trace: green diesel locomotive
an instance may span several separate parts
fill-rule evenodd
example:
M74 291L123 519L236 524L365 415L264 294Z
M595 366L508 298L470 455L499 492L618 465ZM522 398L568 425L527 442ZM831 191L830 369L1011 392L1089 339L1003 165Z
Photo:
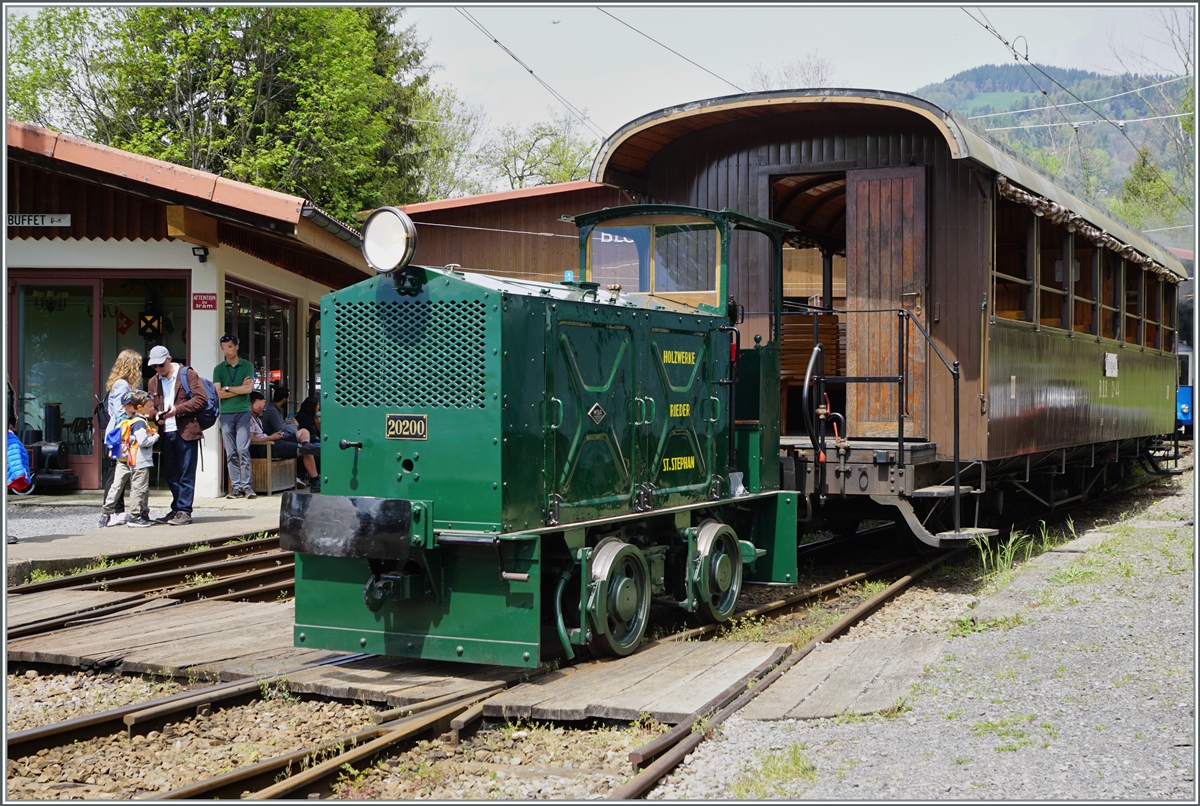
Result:
M763 381L778 376L778 347L772 343L741 350L736 325L741 311L729 298L730 261L736 238L768 239L777 276L787 225L731 212L667 205L637 205L579 215L580 279L546 284L407 265L415 246L412 222L392 207L375 211L364 228L364 254L379 275L322 298L323 458L321 494L286 493L280 531L283 546L296 552L296 646L417 658L534 667L559 650L569 658L583 645L600 655L629 655L643 640L653 599L715 623L729 619L745 579L788 584L796 580L797 492L780 489L778 398Z

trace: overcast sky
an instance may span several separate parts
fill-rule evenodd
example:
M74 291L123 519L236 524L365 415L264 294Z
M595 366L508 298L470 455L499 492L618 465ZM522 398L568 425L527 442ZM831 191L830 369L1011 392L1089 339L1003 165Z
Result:
M609 13L663 44L658 45L592 6L467 6L466 10L536 74L609 134L636 117L668 106L737 92L726 81L745 88L754 63L770 68L815 52L832 60L840 86L908 92L978 65L1011 63L1011 53L958 6L894 6L810 7L795 5L741 5L601 6ZM512 58L452 6L410 6L404 17L428 43L428 57L441 65L434 82L453 85L460 97L484 109L492 127L512 122L521 125L548 118L547 107L563 110L558 101ZM1154 7L1064 5L965 7L978 20L983 13L1005 38L1015 42L1035 62L1112 73L1122 71L1110 48L1110 38L1133 50L1163 49L1152 41L1158 32ZM720 77L715 77L661 46L669 47Z

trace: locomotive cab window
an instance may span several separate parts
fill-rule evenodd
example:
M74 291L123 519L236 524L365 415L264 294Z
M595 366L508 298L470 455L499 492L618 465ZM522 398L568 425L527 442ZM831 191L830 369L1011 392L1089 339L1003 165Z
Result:
M617 219L595 227L588 236L588 263L587 280L605 286L620 285L625 293L646 293L693 305L704 304L717 307L719 298L721 244L717 227L706 219L688 216L642 216L636 219Z

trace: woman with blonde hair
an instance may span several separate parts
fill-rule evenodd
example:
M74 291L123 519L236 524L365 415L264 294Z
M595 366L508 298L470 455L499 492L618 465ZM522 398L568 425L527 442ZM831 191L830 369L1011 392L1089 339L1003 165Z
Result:
M127 349L120 352L113 364L106 384L107 398L106 403L109 417L108 430L118 427L126 415L121 401L125 393L141 387L143 356L135 350ZM103 527L127 522L128 518L124 505L124 491L116 502L115 515L101 515L99 526ZM116 462L105 453L104 457L105 473L105 483L104 487L106 499L114 477Z

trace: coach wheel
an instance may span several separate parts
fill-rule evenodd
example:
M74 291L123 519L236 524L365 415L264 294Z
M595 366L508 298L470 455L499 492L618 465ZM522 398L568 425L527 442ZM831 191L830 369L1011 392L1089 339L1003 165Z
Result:
M601 544L597 549L591 565L591 580L596 586L595 605L591 615L593 623L592 636L588 644L594 654L604 656L625 656L637 649L645 632L649 618L650 600L649 569L644 556L635 546L618 540L611 540Z
M699 567L696 589L698 602L697 614L708 623L724 623L735 610L743 579L743 568L737 536L731 527L713 520L707 520L700 526L696 544Z

